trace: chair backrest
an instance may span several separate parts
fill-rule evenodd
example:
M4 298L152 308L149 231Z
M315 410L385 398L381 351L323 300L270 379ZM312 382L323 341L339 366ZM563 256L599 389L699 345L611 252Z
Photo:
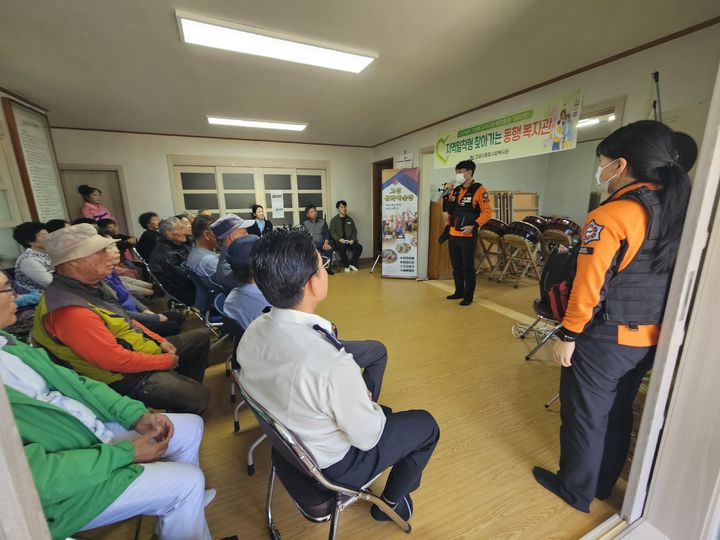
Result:
M333 484L325 478L311 454L297 436L250 396L241 384L238 384L241 395L258 420L262 431L266 434L274 449L290 464L300 473L316 481L326 490L342 493L348 493L348 491Z
M218 290L227 295L230 293L231 289L229 289L222 284L217 277L216 273L213 273L208 279L211 284Z
M224 310L224 306L227 296L222 291L215 296L214 303L214 309L220 314L223 325L223 330L232 337L236 346L245 331L245 329L234 319L227 314Z
M143 266L150 280L155 283L162 292L167 295L172 297L167 290L163 285L159 279L154 274L151 270L149 264L140 254L136 247L132 247L131 250L134 256L136 257L138 262Z
M202 313L206 320L210 315L213 305L214 297L221 291L210 282L208 278L199 275L188 267L184 261L181 267L186 276L192 281L195 287L195 307Z

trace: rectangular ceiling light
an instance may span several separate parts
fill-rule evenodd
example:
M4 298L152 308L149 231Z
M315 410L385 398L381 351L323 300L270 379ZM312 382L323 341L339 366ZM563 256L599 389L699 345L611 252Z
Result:
M579 120L577 126L579 127L583 127L597 124L601 121L597 118L586 118L588 119L583 119Z
M311 65L356 73L362 72L378 55L369 54L357 54L334 49L318 44L304 43L291 37L251 27L227 22L186 15L176 11L182 39L187 43L199 45Z
M302 131L307 127L307 124L297 123L291 123L264 121L244 119L207 116L208 124L217 125L221 125L241 127L257 128L283 130Z

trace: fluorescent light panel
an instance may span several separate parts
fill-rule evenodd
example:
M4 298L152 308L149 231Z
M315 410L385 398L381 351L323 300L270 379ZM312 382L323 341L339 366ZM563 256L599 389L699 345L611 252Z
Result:
M258 128L267 129L302 131L307 127L307 124L289 123L265 121L254 120L233 118L217 117L207 116L208 123L214 125L222 125L240 127Z
M597 118L590 118L586 119L583 119L578 121L578 127L583 127L597 124L601 121Z
M356 54L282 38L252 27L237 25L220 21L212 22L191 19L177 12L183 40L188 43L283 60L350 72L359 73L373 61L376 57L366 55Z

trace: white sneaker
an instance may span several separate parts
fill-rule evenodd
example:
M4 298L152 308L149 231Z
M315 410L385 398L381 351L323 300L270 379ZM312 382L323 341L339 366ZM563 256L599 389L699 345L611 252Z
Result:
M348 267L346 267L345 269L344 267L344 272L349 272L352 270Z
M358 271L358 268L353 265L349 265L349 269L353 271Z
M216 489L212 488L205 490L204 495L203 506L206 507L215 499L216 495L217 494Z

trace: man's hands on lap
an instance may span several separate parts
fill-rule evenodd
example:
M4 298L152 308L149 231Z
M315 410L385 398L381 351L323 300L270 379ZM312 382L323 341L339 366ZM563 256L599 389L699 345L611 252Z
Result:
M174 433L174 427L171 420L165 415L157 413L146 413L137 420L133 428L140 436L130 442L134 448L134 452L133 463L147 463L156 461L164 455L168 447L170 441Z

